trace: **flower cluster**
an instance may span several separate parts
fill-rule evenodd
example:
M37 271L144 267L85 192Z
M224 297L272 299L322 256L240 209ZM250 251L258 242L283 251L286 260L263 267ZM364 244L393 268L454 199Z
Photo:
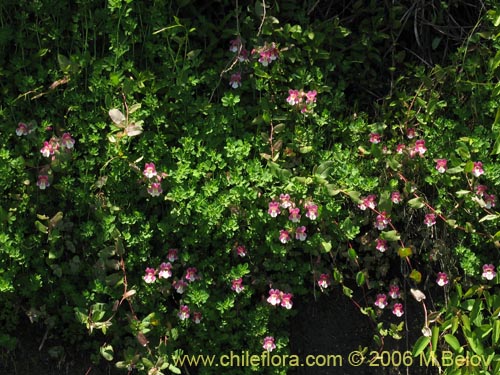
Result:
M302 113L309 112L316 101L317 94L316 90L308 91L307 93L302 90L297 90L289 89L289 95L286 100L289 105L299 108Z
M279 57L279 51L275 43L273 42L269 44L266 42L263 46L252 50L251 54L258 54L259 56L258 62L262 64L265 67L272 63L274 61Z
M396 302L392 306L392 313L398 317L401 317L404 313L404 309L402 303L396 301L401 297L399 286L395 284L391 284L389 288L389 296ZM380 309L384 309L389 304L387 300L387 295L383 293L377 294L374 305Z
M293 305L292 299L293 295L290 293L285 293L277 289L270 289L269 292L269 297L267 298L267 302L272 305L275 306L280 305L285 308L287 309L291 309Z
M19 122L15 132L16 132L16 135L20 137L22 136L26 136L33 132L35 130L35 126L34 122L31 122L27 124L22 122Z
M146 163L143 171L143 175L147 178L148 182L148 186L147 191L152 197L159 196L163 192L161 184L162 179L166 177L166 173L158 173L154 163Z

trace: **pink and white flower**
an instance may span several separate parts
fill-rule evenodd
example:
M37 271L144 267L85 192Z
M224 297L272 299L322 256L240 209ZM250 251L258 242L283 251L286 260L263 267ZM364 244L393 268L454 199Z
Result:
M396 152L399 154L402 154L403 153L405 148L406 148L405 144L398 144L396 148Z
M190 310L188 306L186 305L181 305L179 309L178 315L179 319L184 320L189 319L190 315Z
M435 165L436 170L440 173L445 173L447 169L447 159L437 159L436 162L436 167Z
M378 238L376 241L376 249L381 252L385 252L387 249L387 241L383 239Z
M437 284L442 287L448 284L449 282L447 274L443 272L438 272L437 278L436 281Z
M290 293L282 293L281 296L281 306L286 308L287 309L291 309L293 305L292 299L293 295Z
M279 305L281 301L281 297L282 293L280 290L276 289L270 289L269 292L269 297L267 298L267 302L274 306L275 306Z
M376 195L372 195L374 194L370 195L366 196L368 197L362 198L362 202L357 206L362 210L366 210L368 208L373 209L377 206L376 199L377 198Z
M48 187L50 186L49 180L49 176L47 175L39 175L37 181L36 185L42 190L44 190Z
M273 201L269 203L268 214L272 217L274 218L278 216L281 212L279 206L280 206L278 202Z
M193 312L193 314L192 318L195 324L199 324L201 322L202 318L202 313L197 311L198 312Z
M280 230L280 234L279 236L280 242L282 242L284 244L288 243L291 240L289 232L286 230Z
M415 137L416 133L414 128L408 128L407 131L407 138L409 139L413 139Z
M144 281L147 283L152 283L156 281L156 270L153 268L149 268L149 267L145 269L145 274L143 277Z
M317 282L321 290L326 289L331 285L331 282L329 274L324 273L322 274L321 274Z
M393 284L389 286L389 295L392 299L396 299L400 297L400 289L397 285Z
M161 279L167 279L171 277L172 275L172 270L171 272L172 267L171 263L167 262L169 263L162 262L159 268L158 277Z
M374 303L374 305L381 309L384 309L387 305L387 296L384 294L377 294L376 299Z
M301 226L296 229L295 234L296 239L301 241L305 241L307 237L306 231L306 227L305 226Z
M300 213L300 209L297 207L293 208L289 208L289 220L290 220L295 223L297 223L299 222L301 217Z
M306 104L311 104L315 102L316 102L317 91L315 90L311 90L313 91L309 91L305 94L306 100Z
M163 192L161 185L162 184L158 182L154 182L147 188L147 192L153 197L158 196Z
M240 50L242 46L242 43L240 38L238 37L235 39L230 41L230 46L229 50L234 53L238 53Z
M27 135L29 134L29 130L28 125L22 122L20 122L19 121L18 126L16 129L16 134L19 136Z
M370 135L369 139L370 143L375 144L376 144L380 143L381 139L381 135L377 133L370 133Z
M169 249L168 252L167 259L171 262L175 262L178 258L178 250L176 249Z
M425 140L418 140L415 142L414 151L414 152L419 154L422 157L427 150L427 149L425 146Z
M176 291L177 293L182 294L184 293L188 284L181 279L182 280L177 280L172 283L172 285Z
M268 336L264 338L263 345L263 349L269 352L273 351L276 348L275 341L274 337L270 336Z
M231 75L230 82L229 81L230 86L234 89L236 89L239 87L241 87L241 73L235 73Z
M156 168L154 163L146 163L145 166L143 173L145 177L150 179L151 178L155 177L157 174Z
M483 185L477 185L476 190L476 194L480 196L481 197L485 194L488 188L487 186Z
M238 294L244 290L244 286L242 285L243 281L241 277L240 278L233 280L232 283L231 289L237 293L239 293Z
M483 199L485 203L485 208L490 209L496 206L496 199L495 195L491 194L484 194L483 197Z
M478 177L485 173L483 167L482 162L474 162L474 165L472 170L472 174L476 177Z
M290 199L291 199L289 194L280 194L280 198L281 206L283 209L286 209L292 206L292 203Z
M492 280L496 277L495 266L492 264L484 264L482 268L483 270L482 277L488 280Z
M63 148L70 149L74 148L75 140L71 137L70 133L67 133L67 132L62 135L60 143Z
M247 255L247 251L245 247L245 246L240 245L242 246L238 246L236 250L238 256L243 257L245 257Z
M398 317L401 317L404 313L403 305L401 303L397 303L393 305L392 313Z
M306 212L305 216L309 218L310 220L314 220L317 218L318 214L318 206L315 204L310 202L305 205Z
M55 154L55 149L53 143L54 142L44 141L44 144L41 150L40 151L44 157L49 157Z
M430 227L436 224L436 215L432 213L425 215L424 224L428 225L426 226L429 227Z
M297 105L302 102L302 92L299 92L299 90L295 90L291 89L289 91L289 95L286 100L287 102L288 103L293 106L296 105Z
M378 230L382 230L386 228L387 226L391 221L392 220L388 217L386 212L384 211L382 211L376 218L375 226Z
M184 278L190 282L192 282L198 279L197 270L195 267L191 267L187 268Z

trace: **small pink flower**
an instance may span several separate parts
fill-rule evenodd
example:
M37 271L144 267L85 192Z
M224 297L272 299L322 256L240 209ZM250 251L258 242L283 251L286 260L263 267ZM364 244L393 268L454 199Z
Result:
M265 67L266 67L272 62L271 57L271 55L269 51L265 50L260 52L260 58L257 60Z
M37 181L36 185L42 190L44 190L48 187L50 186L49 180L49 176L47 175L39 175Z
M387 305L387 296L384 294L377 294L376 301L375 299L374 305L381 309L384 309Z
M202 318L202 313L200 312L193 312L193 316L192 318L195 324L199 324L201 322Z
M293 305L292 299L293 295L290 293L282 293L281 298L281 306L286 308L287 309L291 309Z
M237 293L239 293L238 294L244 290L244 286L242 284L243 281L242 278L239 278L234 280L233 279L231 289Z
M64 133L61 138L61 143L62 147L67 149L71 149L74 147L75 141L71 136L70 133Z
M377 205L376 200L376 195L368 195L367 197L363 198L362 197L362 202L357 206L362 210L366 210L367 208L374 209L376 206Z
M492 280L496 277L495 266L492 264L484 264L482 268L483 270L482 277L488 280Z
M387 226L391 221L392 220L388 217L386 212L384 211L382 211L376 218L375 226L378 230L382 230L386 228Z
M188 268L187 269L184 278L190 282L192 282L198 279L197 273L197 269L194 267L190 267Z
M398 286L393 284L389 286L389 295L392 299L396 299L400 297L400 290Z
M406 146L404 145L406 144L398 144L396 148L396 152L399 154L402 154Z
M437 159L436 162L436 170L440 173L445 173L447 169L447 159Z
M154 268L146 268L145 273L145 274L143 277L144 281L147 283L152 283L156 281L156 275L155 277L156 271Z
M309 91L305 94L306 98L306 104L311 104L315 102L316 102L316 98L317 94L316 90L311 90L313 91Z
M307 237L306 231L306 227L305 226L301 226L297 228L295 234L296 239L300 240L301 241L305 241Z
M282 293L280 290L276 289L270 289L269 292L269 297L267 298L267 302L274 306L275 306L279 305L281 301L281 297Z
M414 149L415 153L417 153L422 157L427 150L425 146L425 141L423 140L416 140Z
M240 52L239 51L242 46L241 40L238 36L236 39L230 41L230 46L229 50L234 53Z
M238 256L243 257L245 257L247 255L247 251L245 247L246 246L238 246L236 250Z
M495 195L491 194L484 194L483 197L483 199L485 203L485 208L490 209L496 206L496 199Z
M288 231L286 230L280 230L280 233L279 238L281 243L285 244L291 240L290 235Z
M482 164L482 162L474 162L473 171L472 169L472 174L476 177L478 177L485 173L484 172Z
M292 206L292 203L290 199L290 195L288 194L280 194L280 196L281 208L286 209Z
M238 61L241 62L245 62L249 60L248 54L249 55L248 51L245 49L241 49L241 50L238 56Z
M169 249L168 252L167 259L171 262L175 262L178 258L178 250L176 249Z
M432 213L425 215L424 224L425 224L429 227L430 227L436 224L436 215Z
M391 201L395 204L399 204L401 201L401 194L397 191L395 191L391 193Z
M182 280L177 280L172 283L172 285L178 294L183 294L188 284L181 279Z
M241 73L236 73L231 75L230 82L229 81L230 86L234 89L236 89L239 87L241 87Z
M269 205L268 212L270 216L274 218L278 216L280 213L279 203L274 201L273 201L269 203Z
M487 186L483 185L478 185L476 188L476 194L482 197L486 192L488 188Z
M172 270L171 272L172 265L169 263L165 263L165 262L160 265L159 270L158 277L161 279L167 279L171 277L172 275Z
M16 134L19 136L28 135L29 133L28 125L22 122L20 122L19 121L18 126L16 129Z
M324 274L321 274L317 282L321 290L326 289L331 285L330 277L329 274L322 273Z
M440 286L442 287L449 283L448 277L446 273L442 272L438 272L436 283Z
M370 143L376 144L380 143L381 139L381 135L380 135L377 133L370 133L370 137L369 139Z
M302 101L302 97L301 93L297 90L294 90L290 89L288 98L286 100L291 106L297 105Z
M297 208L289 208L289 214L290 212L289 218L292 222L297 223L299 222L301 217L300 213L300 209L296 207Z
M269 352L273 351L276 348L275 341L274 337L268 336L269 337L265 337L263 343L263 349Z
M145 177L150 178L152 178L157 175L157 172L154 163L146 163L145 166L143 173Z
M410 139L414 138L416 134L415 129L413 128L408 128L407 131L407 138Z
M379 238L379 239L376 240L376 249L381 252L385 252L387 249L387 241Z
M305 216L309 218L310 220L314 220L317 218L318 214L318 206L315 204L311 203L307 203L305 206L306 212Z
M40 151L44 157L48 157L54 155L55 151L53 144L53 142L46 141L45 140L44 145Z
M395 303L393 307L392 313L398 317L400 317L404 314L403 305L400 303Z
M179 309L179 311L178 315L179 319L184 320L189 319L190 315L190 310L188 306L186 305L181 305Z
M152 183L151 183L150 187L148 187L147 191L152 197L159 196L163 191L161 185L162 184L158 182L154 182Z

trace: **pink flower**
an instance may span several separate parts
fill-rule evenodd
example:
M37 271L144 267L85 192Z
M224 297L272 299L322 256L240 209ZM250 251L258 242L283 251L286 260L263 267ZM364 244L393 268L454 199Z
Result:
M281 298L281 306L286 308L287 309L291 309L293 305L292 299L293 295L290 293L282 293Z
M329 274L322 273L324 274L321 274L317 282L321 290L328 288L331 284L330 278Z
M387 305L387 296L384 294L377 294L376 301L375 299L374 305L381 309L384 309Z
M425 215L424 224L425 224L429 227L430 227L436 224L436 215L432 213Z
M285 244L291 240L289 239L291 239L288 231L286 230L280 230L280 233L279 238L281 243Z
M270 289L269 292L269 297L267 298L267 302L274 306L275 306L279 305L281 301L281 297L282 293L280 290L276 289Z
M263 343L263 349L269 352L270 352L276 348L275 341L274 337L268 336L269 337L265 337Z
M482 266L483 270L482 277L488 280L492 280L496 277L495 266L492 264L486 264Z
M376 249L381 252L385 252L387 249L387 241L379 238L379 239L376 240Z
M407 138L410 139L414 138L416 134L414 128L408 128L407 131Z
M391 284L389 290L389 295L392 299L396 299L400 297L400 290L398 286L393 284Z
M449 283L448 277L446 273L442 272L438 272L438 274L436 282L439 286L443 287L445 285Z
M290 200L290 195L288 194L280 194L281 207L285 209L286 209L292 206L292 202Z
M197 269L194 267L191 267L187 268L184 278L190 282L192 282L196 280L198 278L197 273Z
M230 82L229 81L230 86L234 89L236 89L239 87L241 87L241 73L236 73L231 75Z
M246 246L238 246L236 250L238 256L243 257L245 257L247 255L247 251L245 247Z
M161 185L161 183L157 182L153 182L147 190L150 195L154 197L157 196L159 196L163 191Z
M490 209L496 206L496 199L495 195L491 194L490 195L486 194L484 194L483 197L484 203L485 201L485 208Z
M377 133L370 133L370 136L369 141L374 144L376 144L380 143L381 139L381 135L380 135Z
M233 279L231 289L237 293L239 293L238 294L244 290L244 286L242 284L242 278L239 278L234 280Z
M415 143L414 152L419 154L422 157L427 150L425 146L425 141L423 140L417 140Z
M238 61L241 62L245 62L249 60L248 55L248 51L246 49L242 49L239 54L238 57Z
M399 204L401 201L401 194L397 191L395 191L391 193L391 201L395 204Z
M71 136L70 133L64 133L61 138L61 143L62 147L67 149L71 149L74 147L75 141Z
M382 230L385 229L390 222L391 221L388 217L385 211L383 211L376 217L376 221L375 226L378 230Z
M396 148L396 152L399 154L402 154L406 146L404 145L406 144L398 144Z
M317 218L318 214L318 206L315 204L311 203L307 203L305 206L306 211L307 211L305 215L307 217L311 220L315 220Z
M55 151L55 150L53 146L53 142L46 141L45 140L44 145L40 151L44 157L48 157L54 155Z
M474 162L473 171L472 169L472 174L476 177L478 177L485 173L484 172L482 165L482 162Z
M144 277L143 278L146 283L152 283L156 281L156 275L155 277L156 270L153 268L146 268Z
M201 322L202 318L202 313L200 312L193 312L193 316L192 318L195 324L199 324Z
M16 129L16 134L19 136L21 136L29 134L29 130L27 125L24 123L19 121L18 126Z
M288 98L286 100L291 106L297 105L302 101L302 97L301 93L297 90L290 89Z
M178 315L179 319L184 320L188 319L190 316L190 310L188 306L186 305L181 305L179 311Z
M305 94L306 98L306 104L311 104L315 102L316 102L317 91L315 90L311 90L313 91L309 91Z
M177 280L173 282L172 286L173 286L177 293L182 294L183 294L188 284L181 279L182 280Z
M39 175L37 181L36 185L42 190L44 190L48 187L50 186L49 180L49 176L47 175Z
M476 194L482 197L485 192L487 191L488 187L484 185L478 185L476 188Z
M241 40L238 36L236 39L230 41L230 46L229 50L234 53L240 52L239 51L242 46Z
M377 205L376 200L376 195L368 195L367 197L363 198L362 197L362 202L357 206L362 210L366 210L367 208L374 209L376 206Z
M300 213L300 209L296 207L297 208L289 208L289 214L290 212L289 218L292 222L297 223L299 222L301 217Z
M172 265L169 263L165 263L165 262L160 265L159 270L158 276L161 280L161 278L166 279L170 278L172 276L171 267L172 269Z
M270 216L274 218L278 216L276 215L279 215L281 211L280 212L279 203L277 202L273 201L269 203L269 207L268 212Z
M445 173L447 169L447 159L437 159L436 162L436 170L440 173Z
M178 258L178 250L176 249L169 249L168 253L167 258L170 262L173 262L177 260Z
M269 51L265 50L260 52L260 58L257 60L265 67L266 67L272 62L271 58L271 54Z
M154 163L146 163L145 166L143 173L145 177L150 178L152 178L157 175L157 172Z
M395 303L393 307L392 313L398 317L400 317L404 314L403 305L400 303Z
M307 237L306 231L306 227L305 226L301 226L296 229L295 238L301 241L305 241Z

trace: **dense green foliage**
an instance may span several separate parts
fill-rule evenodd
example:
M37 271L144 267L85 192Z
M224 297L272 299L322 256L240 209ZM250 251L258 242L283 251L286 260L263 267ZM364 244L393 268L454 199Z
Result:
M177 355L247 350L260 354L265 337L274 336L278 353L288 353L288 319L295 311L265 302L271 289L308 297L320 293L342 293L351 299L354 287L364 291L359 311L375 321L374 348L382 348L385 336L402 337L402 326L388 323L395 301L404 306L412 288L432 297L422 301L426 324L413 352L429 356L444 349L488 357L481 368L455 365L445 369L448 374L496 374L500 369L499 276L483 277L483 265L499 265L500 234L495 200L500 188L500 11L489 2L446 1L345 2L308 1L256 2L250 5L224 0L215 2L111 0L107 1L5 0L0 5L0 191L0 347L11 349L17 345L15 330L27 316L62 341L53 351L62 356L66 342L91 350L121 367L153 374L155 369L177 371L172 361ZM408 292L381 310L378 295L387 292L392 284ZM167 280L160 277L160 265L167 262L169 249L179 250ZM298 222L289 219L290 212L279 199L285 193L302 214ZM188 283L182 294L172 286L172 280ZM191 319L180 320L183 305L190 307ZM447 159L445 171L436 170L437 159ZM443 288L436 283L443 272L449 282ZM157 175L146 173L148 163L154 163ZM153 268L155 282L145 274L145 268ZM203 314L199 325L192 320L195 312ZM284 368L267 368L270 373L286 373ZM191 266L197 269L192 281L188 277ZM303 225L308 238L298 239ZM286 229L291 241L279 239ZM208 367L198 373L219 373ZM279 207L274 217L267 211ZM385 241L385 251L375 249ZM399 203L391 194L399 191ZM240 278L242 290L234 290Z

